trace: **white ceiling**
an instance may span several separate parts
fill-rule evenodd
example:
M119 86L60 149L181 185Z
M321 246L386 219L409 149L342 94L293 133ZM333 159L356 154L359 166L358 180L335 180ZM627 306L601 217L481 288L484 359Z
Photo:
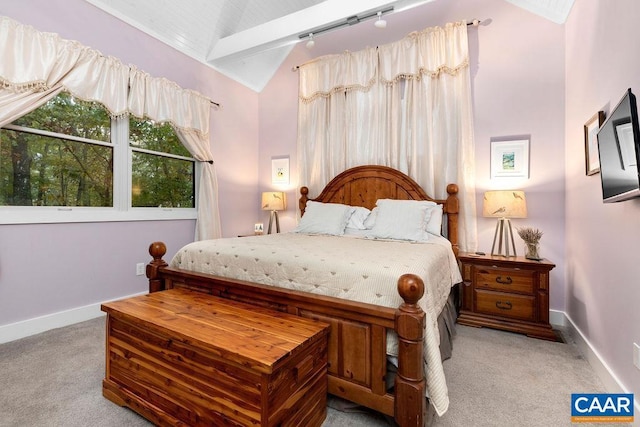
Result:
M374 14L378 11L393 8L393 14L434 0L211 0L86 0L86 1L195 59L212 67L231 78L258 92L262 90L303 34L317 32L319 28L331 25L346 25L347 18ZM557 23L563 23L568 15L574 0L506 0ZM359 21L351 19L352 24Z

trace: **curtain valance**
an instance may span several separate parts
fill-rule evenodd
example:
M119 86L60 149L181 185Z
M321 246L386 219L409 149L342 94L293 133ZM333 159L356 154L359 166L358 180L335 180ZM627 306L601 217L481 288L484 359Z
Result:
M430 77L436 77L443 72L454 76L462 69L469 66L466 22L448 23L443 27L436 27L428 28L419 32L413 32L400 41L380 46L378 50L379 64L379 77L381 82L386 83L392 82L398 79Z
M75 41L63 39L56 34L41 32L3 16L0 20L0 86L14 92L47 92L53 89L66 90L82 100L101 102L113 117L129 113L141 117L145 116L159 122L170 122L183 130L192 130L208 136L209 128L210 99L192 90L185 90L175 83L163 78L154 78L133 66L123 64L119 59L102 55L99 51L86 47Z
M304 89L299 94L301 100L310 101L318 97L328 97L335 91L368 90L375 83L377 70L377 54L375 48L368 48L358 52L346 52L339 54L323 56L300 67L300 87Z
M346 52L342 54L323 56L300 66L300 89L299 97L302 102L309 102L319 97L326 97L335 92L355 90L367 91L378 81L389 84L400 78L420 79L424 76L436 77L442 72L454 75L469 65L466 22L448 23L443 27L434 27L411 33L401 40L374 48L370 48L357 52Z
M203 135L209 135L209 125L210 99L192 90L183 89L175 83L164 78L153 77L131 66L130 77L130 88L128 104L129 112L138 117L147 117L158 122L171 122L175 127L185 130L194 130Z
M0 79L3 87L15 92L44 92L55 88L66 89L75 96L86 101L96 101L102 103L112 116L118 116L127 112L127 99L129 67L121 63L118 59L104 56L98 51L83 46L78 42L62 39L56 34L39 32L29 26L20 24L6 17L0 17L0 49L2 56L0 63Z

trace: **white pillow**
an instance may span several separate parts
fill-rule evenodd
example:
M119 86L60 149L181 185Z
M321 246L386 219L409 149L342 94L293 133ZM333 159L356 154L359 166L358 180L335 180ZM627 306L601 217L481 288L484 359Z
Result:
M371 212L370 210L364 207L354 207L354 212L350 217L346 227L348 228L362 230L366 229L365 224L365 220L367 219Z
M373 209L364 222L365 229L371 230L374 226L378 211L378 207L374 207Z
M431 214L431 209L436 203L425 201L401 200L381 199L376 202L378 210L374 225L369 236L374 238L417 241L425 241L429 238L426 229L426 225Z
M431 234L442 236L443 205L437 204L430 208L431 213L428 221L426 227L427 232Z
M305 213L302 217L298 225L293 231L299 233L336 235L343 235L348 221L350 217L354 212L354 208L348 205L332 203L324 203L308 201L306 205Z

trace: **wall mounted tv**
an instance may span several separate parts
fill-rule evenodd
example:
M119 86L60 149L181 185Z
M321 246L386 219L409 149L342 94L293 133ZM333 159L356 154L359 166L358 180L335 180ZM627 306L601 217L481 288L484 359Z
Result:
M629 88L618 104L600 128L597 134L600 169L603 197L605 203L622 201L640 196L640 179L638 168L640 161L640 133L636 98Z

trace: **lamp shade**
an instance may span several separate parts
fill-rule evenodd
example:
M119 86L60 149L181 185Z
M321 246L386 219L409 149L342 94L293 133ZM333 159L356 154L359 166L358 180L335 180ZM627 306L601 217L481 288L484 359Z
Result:
M495 191L488 191L484 193L483 206L483 217L510 218L527 218L527 211L526 200L524 191L518 190L499 190Z
M270 211L280 211L285 209L285 197L283 192L262 192L262 209Z

